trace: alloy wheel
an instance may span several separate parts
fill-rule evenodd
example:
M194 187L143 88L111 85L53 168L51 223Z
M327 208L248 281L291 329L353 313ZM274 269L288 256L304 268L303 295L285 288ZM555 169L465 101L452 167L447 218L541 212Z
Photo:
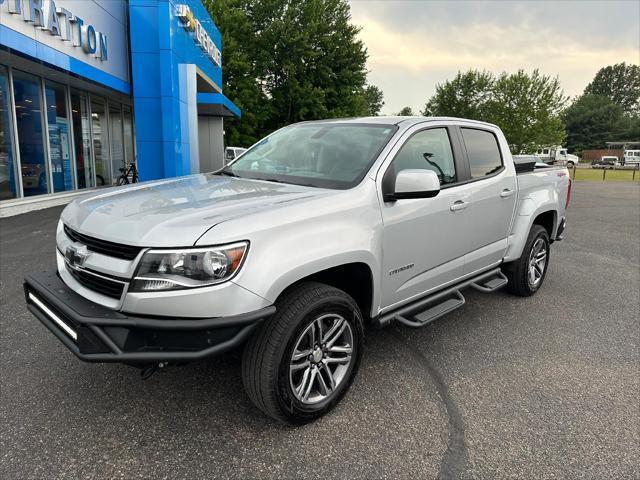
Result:
M546 243L543 238L538 238L535 242L531 250L529 257L528 281L531 288L537 288L541 282L543 277L547 262L547 255L548 255Z
M296 398L304 404L314 404L330 398L345 379L352 361L353 345L353 334L351 326L345 318L338 314L324 314L313 320L305 329L297 340L290 359L289 370L290 386Z

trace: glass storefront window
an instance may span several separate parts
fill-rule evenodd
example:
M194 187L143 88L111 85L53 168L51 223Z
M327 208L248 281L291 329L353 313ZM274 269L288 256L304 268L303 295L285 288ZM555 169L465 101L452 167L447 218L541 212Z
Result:
M16 163L13 148L13 144L11 124L11 112L9 94L9 82L7 68L0 66L0 200L15 198L18 196L18 188L16 174Z
M135 163L135 159L133 137L133 122L132 113L130 107L124 106L123 110L124 130L124 140L125 158L127 163Z
M108 126L105 102L92 96L91 102L92 134L95 164L97 186L112 185L112 179L109 161L109 155Z
M86 188L94 186L94 178L91 157L91 141L89 115L88 97L86 93L72 90L70 95L71 101L73 130L76 164L77 185L79 189Z
M0 65L0 201L43 194L64 192L87 188L114 185L126 164L135 162L135 150L133 124L133 112L131 106L66 85L60 76L53 80L15 69L10 66Z
M21 164L23 191L24 196L30 196L49 192L48 172L46 166L43 136L43 127L41 103L40 79L32 75L13 70L13 87L15 100L16 118L16 123Z
M122 112L120 104L110 103L109 104L109 118L111 131L110 140L111 155L113 178L114 185L118 179L116 178L122 174L120 170L125 168L124 159L123 136L123 129Z
M53 192L68 191L73 189L73 177L70 138L69 117L67 113L66 94L65 87L46 80L45 85L45 97L47 116L47 121L49 144L49 150L51 165Z

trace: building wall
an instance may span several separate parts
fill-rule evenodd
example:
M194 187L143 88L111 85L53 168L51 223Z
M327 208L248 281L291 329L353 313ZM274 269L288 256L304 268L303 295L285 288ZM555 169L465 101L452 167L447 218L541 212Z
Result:
M127 9L127 0L111 0L107 2L95 0L33 0L0 0L0 43L19 52L78 75L98 82L123 93L130 94ZM59 31L49 28L51 22L50 14L53 7L67 10L71 15L79 17L84 23L84 27L92 27L97 36L96 53L87 53L84 48L86 44L86 31L81 33L77 27L78 23L69 23L69 33L63 17L57 16ZM99 39L100 32L105 36L106 56L100 56L101 49ZM34 13L31 9L32 5L38 7Z
M218 170L224 166L224 126L222 117L204 116L199 116L198 121L198 128L200 167L201 171L208 172Z
M621 160L623 159L624 153L622 149L596 149L592 150L583 150L582 155L582 161L590 161L599 160L603 156L617 156Z

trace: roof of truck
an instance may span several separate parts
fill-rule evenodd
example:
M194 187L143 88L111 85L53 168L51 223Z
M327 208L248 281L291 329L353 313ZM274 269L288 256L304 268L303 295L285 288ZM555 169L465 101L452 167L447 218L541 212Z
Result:
M481 121L452 117L436 117L414 116L372 116L368 117L354 117L307 121L302 123L351 123L370 124L393 125L398 125L403 124L408 125L426 122L427 121L462 121L487 126L496 127L496 125Z

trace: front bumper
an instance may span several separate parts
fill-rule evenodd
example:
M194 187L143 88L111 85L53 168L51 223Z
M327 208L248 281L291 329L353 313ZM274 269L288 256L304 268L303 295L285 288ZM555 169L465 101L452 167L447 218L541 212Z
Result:
M212 318L165 318L127 315L92 302L77 294L61 281L56 272L45 272L27 276L23 285L28 309L70 350L80 359L89 362L116 362L134 364L145 364L161 362L186 362L200 359L230 350L242 344L262 321L275 313L275 305L241 315Z

